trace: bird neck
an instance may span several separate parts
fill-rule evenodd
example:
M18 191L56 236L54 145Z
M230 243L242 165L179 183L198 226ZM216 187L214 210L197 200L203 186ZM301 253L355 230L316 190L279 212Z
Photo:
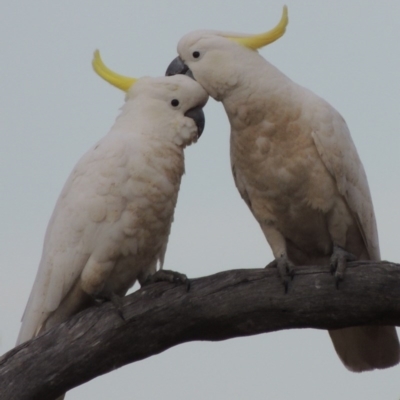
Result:
M235 87L230 90L222 100L224 106L233 129L237 129L257 125L264 121L268 121L274 123L276 119L287 118L287 114L291 114L296 108L296 99L297 85L274 66L257 54L258 58L250 64L250 70L247 74L242 74Z

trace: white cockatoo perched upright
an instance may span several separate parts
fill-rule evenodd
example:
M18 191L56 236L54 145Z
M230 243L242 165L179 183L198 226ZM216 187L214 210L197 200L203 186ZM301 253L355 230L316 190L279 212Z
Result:
M178 43L178 56L167 69L167 75L184 74L194 77L214 99L222 102L231 125L231 166L237 188L259 224L273 252L279 273L286 287L297 265L329 264L338 282L342 279L347 260L356 259L380 260L377 230L372 202L365 172L344 120L338 112L324 100L292 81L257 53L257 49L275 41L284 34L288 21L287 10L285 6L279 25L270 31L259 35L247 35L214 31L194 31L184 36ZM399 341L394 327L375 327L346 328L329 332L336 350L346 367L353 371L362 371L393 366L399 362Z
M185 76L134 79L121 76L108 69L103 63L97 51L93 61L94 70L107 81L126 92L126 101L120 114L110 132L91 148L78 162L67 181L57 202L46 232L42 257L34 285L23 317L18 344L26 341L94 303L94 299L124 296L137 279L141 285L156 272L157 264L162 267L182 176L184 172L184 148L197 141L204 128L204 115L202 109L208 99L206 91L196 82Z

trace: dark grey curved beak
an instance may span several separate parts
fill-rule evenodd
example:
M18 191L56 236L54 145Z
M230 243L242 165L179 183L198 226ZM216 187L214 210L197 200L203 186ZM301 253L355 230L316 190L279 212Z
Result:
M198 129L198 137L200 137L204 129L205 123L205 116L202 107L198 106L189 110L184 114L185 116L193 119Z
M194 79L192 72L178 55L172 62L171 62L166 71L165 75L168 76L178 75L179 74L186 75Z

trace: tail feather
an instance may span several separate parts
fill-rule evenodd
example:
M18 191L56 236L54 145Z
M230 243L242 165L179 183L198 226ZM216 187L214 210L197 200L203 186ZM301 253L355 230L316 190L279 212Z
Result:
M400 359L400 349L398 337L395 327L391 326L364 326L360 327L354 327L328 331L338 355L345 366L351 371L358 372L391 367L399 363Z

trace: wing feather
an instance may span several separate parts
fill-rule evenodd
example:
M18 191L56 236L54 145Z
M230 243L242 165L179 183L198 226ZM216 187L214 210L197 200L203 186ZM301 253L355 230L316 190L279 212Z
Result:
M46 232L42 256L37 274L22 320L22 324L17 343L18 344L30 339L38 333L42 325L51 313L56 310L79 277L94 247L100 229L101 215L93 216L93 209L99 204L104 203L108 193L107 187L112 186L113 180L103 171L114 171L122 161L120 147L110 152L110 139L104 138L84 155L73 170L64 187L56 204ZM104 154L102 145L105 140L109 143L105 147L108 154ZM115 196L111 196L107 203L114 203ZM116 204L108 204L112 207Z
M318 152L327 169L335 179L340 193L346 201L358 225L370 258L376 260L380 259L379 243L376 223L372 200L365 171L356 149L345 121L335 110L326 103L327 110L332 116L329 123L322 125L311 133Z

